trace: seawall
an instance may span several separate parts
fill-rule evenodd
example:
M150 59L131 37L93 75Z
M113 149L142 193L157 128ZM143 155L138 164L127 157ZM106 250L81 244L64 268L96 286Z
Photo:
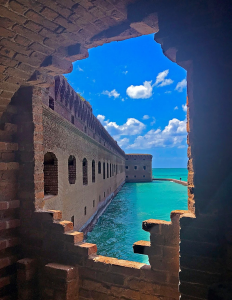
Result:
M188 185L186 181L179 180L166 178L154 178L151 180L156 181L171 181L182 185L187 186Z

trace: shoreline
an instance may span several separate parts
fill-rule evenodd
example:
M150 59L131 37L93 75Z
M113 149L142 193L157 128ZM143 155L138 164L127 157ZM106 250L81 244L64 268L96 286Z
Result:
M170 181L174 182L178 184L180 184L184 186L187 186L188 185L186 181L179 180L175 179L163 178L152 178L153 181Z

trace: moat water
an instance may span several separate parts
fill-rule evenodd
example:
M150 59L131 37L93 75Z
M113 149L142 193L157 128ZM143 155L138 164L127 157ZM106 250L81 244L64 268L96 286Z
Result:
M96 243L98 248L98 254L111 257L145 263L149 264L147 255L134 254L132 246L134 242L141 240L149 241L150 234L142 230L142 221L152 218L170 221L170 211L178 209L187 209L187 187L173 182L165 181L154 181L147 183L126 183L121 190L113 200L104 213L99 219L92 231L88 233L86 242ZM166 178L181 179L187 182L187 169L153 169L153 177L158 178Z

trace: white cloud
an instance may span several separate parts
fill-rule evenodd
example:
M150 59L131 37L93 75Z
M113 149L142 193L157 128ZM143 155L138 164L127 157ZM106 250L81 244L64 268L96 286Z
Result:
M165 94L171 94L171 91L165 91Z
M156 121L155 117L152 117L153 121L149 124L152 126L156 123Z
M177 105L174 109L174 110L178 110L178 106Z
M177 83L175 90L179 91L177 92L182 92L185 87L186 89L187 84L187 80L185 79L183 79L183 80Z
M115 99L119 97L120 95L121 94L117 92L116 89L114 89L111 91L106 90L102 92L102 94L107 95L109 97L114 97Z
M79 70L77 71L83 71L81 72L85 71L78 65L77 69Z
M175 118L171 120L170 120L168 124L164 129L165 130L157 129L153 129L149 131L143 136L139 136L135 139L134 143L128 146L127 145L127 149L147 149L159 147L165 147L163 148L172 147L182 147L183 143L186 139L186 120L182 121L179 120Z
M129 86L126 91L127 95L131 98L136 99L143 99L150 98L152 95L153 86L151 85L152 81L145 81L143 84L143 85L134 86L134 85Z
M184 112L187 112L187 104L182 104L182 108Z
M115 122L110 122L109 120L105 120L105 116L101 115L98 115L97 117L98 119L109 133L113 136L114 139L119 140L121 136L132 135L137 135L141 133L146 126L141 122L138 120L134 118L128 118L126 122L122 125L119 125Z
M164 71L159 73L156 78L156 81L154 85L158 87L161 87L169 85L173 83L173 80L171 79L166 78L169 72L168 68L167 70Z
M149 119L150 118L149 115L144 115L142 119L145 120Z
M126 71L121 72L126 75L128 73L127 69Z
M129 139L127 138L122 138L124 139L119 139L118 141L118 145L121 147L127 147L129 143Z

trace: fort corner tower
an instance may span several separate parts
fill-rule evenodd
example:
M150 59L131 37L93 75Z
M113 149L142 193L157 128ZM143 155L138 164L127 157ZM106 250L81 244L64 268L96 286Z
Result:
M126 154L125 168L126 182L148 182L152 181L152 155L148 154Z

